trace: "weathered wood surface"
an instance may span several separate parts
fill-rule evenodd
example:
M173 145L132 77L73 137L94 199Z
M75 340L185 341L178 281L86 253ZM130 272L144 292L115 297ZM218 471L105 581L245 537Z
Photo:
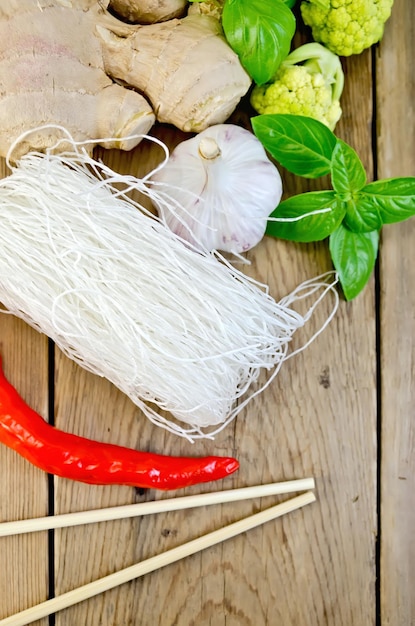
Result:
M380 585L381 612L385 626L415 624L415 596L413 584L415 572L415 394L413 385L415 348L415 269L411 259L414 250L415 222L411 221L384 228L380 260L380 398L381 402L380 423ZM412 61L415 54L414 32L415 6L413 2L402 0L396 3L392 28L387 30L383 44L377 54L377 90L378 112L377 136L379 177L413 176L415 171L415 69Z
M317 478L316 503L211 549L56 614L51 622L61 626L84 624L91 626L237 626L368 626L376 623L403 626L415 624L415 595L412 590L415 571L414 396L412 389L414 320L414 271L411 256L415 235L413 222L385 228L378 274L355 301L341 304L333 322L308 349L285 363L275 382L212 442L190 444L151 425L127 399L109 383L84 371L48 345L48 341L14 317L0 314L0 344L6 374L28 402L46 417L52 409L56 425L69 431L107 441L168 454L229 454L238 456L242 469L222 484L190 489L186 493L244 486L310 476ZM271 505L277 497L81 527L0 539L0 618L139 561ZM337 132L357 150L371 175L377 169L379 177L414 174L414 8L409 0L397 0L381 46L345 62L346 88L343 100L344 115ZM0 517L1 521L110 506L167 497L152 491L143 494L128 487L94 487L59 479L51 480L4 447L0 451ZM271 294L279 299L305 280L331 269L326 244L298 245L266 239L250 255L250 272L270 285ZM104 157L114 168L139 174L158 158L153 150L141 147L131 154L109 153ZM307 188L302 180L285 177L287 193ZM328 299L313 318L314 329L323 322L331 304ZM172 145L179 138L168 129L160 129L161 136ZM377 140L371 142L375 124Z

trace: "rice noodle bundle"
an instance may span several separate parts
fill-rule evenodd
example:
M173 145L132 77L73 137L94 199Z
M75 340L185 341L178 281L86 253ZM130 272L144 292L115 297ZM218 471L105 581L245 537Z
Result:
M310 281L278 304L268 293L266 288L245 276L216 254L197 252L171 232L157 219L114 187L114 181L122 180L129 188L134 187L149 195L156 192L143 180L121 177L93 160L84 149L60 155L31 153L22 158L9 177L0 181L0 299L7 311L19 317L52 339L65 354L89 371L107 378L123 392L156 424L190 439L213 436L238 413L252 395L252 385L263 368L270 370L273 378L287 355L288 346L294 332L305 323L313 309L304 317L289 307L293 301L323 288L318 300L334 285L320 280ZM171 419L163 417L150 403L171 414Z

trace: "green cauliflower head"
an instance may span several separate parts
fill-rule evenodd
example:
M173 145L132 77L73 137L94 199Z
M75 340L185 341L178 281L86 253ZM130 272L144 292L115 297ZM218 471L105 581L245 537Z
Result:
M313 39L323 44L337 55L344 56L359 54L365 49L380 41L383 35L385 23L390 16L394 0L303 0L300 6L301 13L304 23L311 28Z
M254 86L251 96L251 104L256 111L261 114L293 114L311 117L323 123L333 131L342 114L340 99L344 83L344 76L339 58L319 43L308 43L291 52L281 65L272 83Z

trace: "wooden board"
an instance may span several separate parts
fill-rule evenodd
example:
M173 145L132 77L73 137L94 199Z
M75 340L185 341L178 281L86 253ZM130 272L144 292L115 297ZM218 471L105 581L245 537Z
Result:
M60 626L83 624L90 626L239 626L366 626L377 623L405 626L415 622L414 596L411 592L414 564L414 440L411 384L414 327L413 272L410 256L413 245L413 223L385 228L378 275L354 302L342 302L333 322L310 347L285 363L272 385L214 440L190 444L150 424L130 401L106 381L84 371L51 347L46 339L12 316L0 315L0 342L6 373L28 402L46 417L53 406L55 424L65 430L106 441L169 454L236 454L242 466L239 472L222 483L186 490L191 493L315 476L317 503L192 557L57 613L52 622ZM106 523L0 540L0 618L159 553L285 499L269 498ZM411 3L399 0L379 49L345 60L346 87L343 99L344 114L336 132L356 149L371 175L388 176L414 173L414 151L413 14ZM58 479L50 480L4 447L0 451L0 515L1 521L152 500L168 495L124 487L95 487ZM304 281L331 268L326 243L299 245L266 238L250 255L249 273L269 284L271 294L278 300ZM140 175L159 158L153 148L140 146L130 154L98 153L115 169ZM309 183L284 175L286 194L324 185L327 181ZM317 311L308 332L322 325L331 305L329 298ZM182 136L168 128L158 128L158 134L172 147ZM377 544L379 510L381 517L380 551ZM371 142L373 125L378 125L377 142ZM246 124L243 114L235 120Z
M415 272L411 259L414 250L415 222L411 221L384 228L380 261L380 382L380 425L381 429L380 500L380 599L383 624L415 624L415 596L413 589L415 569L415 397L413 384L415 344L415 297L414 292ZM401 0L394 8L393 21L385 36L384 44L377 53L377 97L379 108L377 128L378 166L379 177L413 176L415 171L415 120L414 109L415 87L415 72L412 61L415 53L414 33L415 4Z

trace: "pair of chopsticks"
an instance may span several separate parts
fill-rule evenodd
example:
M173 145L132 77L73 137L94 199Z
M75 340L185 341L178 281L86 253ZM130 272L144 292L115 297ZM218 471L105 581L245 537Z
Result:
M190 508L280 494L305 491L301 495L250 516L136 564L70 591L6 618L0 620L0 626L23 626L90 598L203 550L304 506L317 500L312 490L315 486L313 477L298 480L182 497L96 510L11 522L0 523L0 536L5 536L73 526L149 514Z

